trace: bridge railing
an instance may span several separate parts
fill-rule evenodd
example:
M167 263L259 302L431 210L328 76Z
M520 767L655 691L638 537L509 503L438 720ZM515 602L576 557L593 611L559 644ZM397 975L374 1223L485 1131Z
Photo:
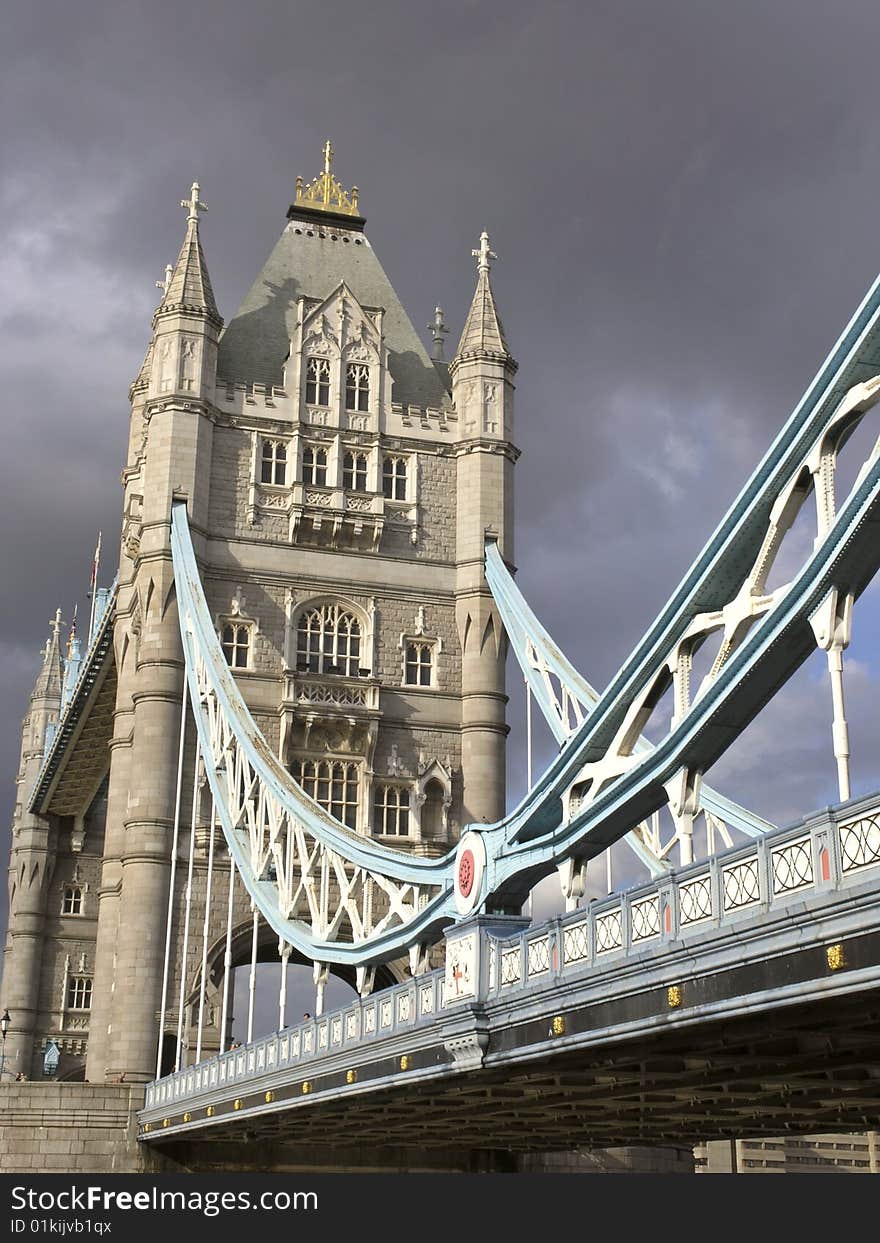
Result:
M880 797L876 796L816 814L797 824L636 889L591 902L587 907L501 939L483 930L488 957L487 988L469 1002L493 1005L518 992L559 986L560 979L625 963L692 936L800 901L811 894L858 885L867 869L880 866ZM147 1086L145 1110L216 1093L301 1067L430 1025L462 1004L446 998L445 972L441 968L351 1003L317 1019L308 1020L207 1059Z
M311 1019L208 1058L195 1065L184 1068L148 1086L145 1102L146 1109L197 1096L289 1068L294 1068L351 1048L364 1046L430 1022L444 1007L444 969L439 969L358 1000L317 1019Z
M880 801L876 796L810 817L804 821L643 886L599 900L569 914L503 938L488 936L488 1001L512 992L554 982L559 976L606 966L711 928L732 924L757 912L769 912L814 893L858 883L863 869L880 865Z

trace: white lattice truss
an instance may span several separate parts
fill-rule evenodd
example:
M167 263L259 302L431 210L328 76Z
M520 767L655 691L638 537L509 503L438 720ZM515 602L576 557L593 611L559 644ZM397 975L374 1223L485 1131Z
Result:
M796 579L768 592L767 582L783 542L811 493L815 494L815 537L811 547L818 550L833 526L837 512L835 490L838 450L860 419L880 399L880 375L850 388L823 430L775 496L758 550L743 580L722 607L696 614L684 627L671 648L631 698L611 742L600 757L582 766L570 791L565 820L570 820L596 799L606 787L634 767L653 746L640 735L671 683L672 701L665 732L671 733L714 685L754 625L790 595ZM842 653L850 641L853 597L832 588L809 619L819 647L828 653L834 709L834 747L840 778L841 798L849 798L848 763L849 750L842 694ZM683 768L666 787L671 810L678 823L678 836L690 836L694 816L700 811L701 773ZM713 634L721 634L716 658L694 692L690 686L694 654ZM862 466L853 490L879 460L880 439Z

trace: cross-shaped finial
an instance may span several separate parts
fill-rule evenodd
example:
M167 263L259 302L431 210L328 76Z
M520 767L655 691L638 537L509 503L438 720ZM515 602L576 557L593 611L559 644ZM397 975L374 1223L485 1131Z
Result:
M443 337L448 334L448 329L443 320L443 309L436 305L435 309L433 322L427 326L432 335L433 345L432 357L438 361L443 361L443 356L444 346Z
M164 280L158 281L155 282L156 287L162 290L163 294L166 294L170 284L173 271L173 265L167 264L165 268L165 276Z
M497 259L498 255L489 248L489 235L485 230L481 233L480 240L480 248L472 250L472 255L478 258L477 272L484 272L488 273L490 269L490 260Z
M328 138L324 145L323 151L324 157L324 173L330 175L332 159L334 152L330 141Z
M60 607L56 611L55 617L49 624L55 636L59 634L62 624L62 611Z
M200 187L198 182L193 182L191 188L191 194L189 200L180 200L180 206L189 209L188 220L198 222L198 213L201 211L207 211L207 205L200 201L199 196Z

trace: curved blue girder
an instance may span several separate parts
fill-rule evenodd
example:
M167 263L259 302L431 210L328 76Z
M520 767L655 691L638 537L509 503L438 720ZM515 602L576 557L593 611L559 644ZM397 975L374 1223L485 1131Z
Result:
M485 547L485 568L486 578L524 676L557 742L563 747L569 743L575 731L568 727L564 715L566 707L552 691L547 679L529 656L530 646L542 665L558 680L562 694L581 705L584 719L602 697L571 663L543 626L519 590L502 557L496 541L488 540ZM774 829L775 825L704 784L701 788L700 799L703 808L750 838L757 838ZM646 849L638 836L630 831L623 840L655 875L660 869L653 854ZM638 739L633 749L642 752L652 749L647 739Z

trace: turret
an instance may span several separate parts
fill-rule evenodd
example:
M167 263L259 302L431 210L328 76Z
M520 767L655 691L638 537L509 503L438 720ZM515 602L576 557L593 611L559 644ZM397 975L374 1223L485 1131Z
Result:
M61 707L62 678L59 636L62 615L58 609L42 654L42 663L30 697L29 710L23 722L9 872L9 924L4 956L2 1003L12 1019L4 1045L5 1058L4 1079L22 1071L29 1077L32 1073L41 955L49 883L54 867L55 851L48 821L26 810L29 797L42 764L44 753L57 726Z
M485 230L476 251L478 282L456 353L449 368L461 435L458 458L456 610L463 657L462 762L466 819L494 822L505 811L505 639L483 571L485 538L497 539L508 562L513 556L513 491L512 468L518 454L513 444L513 380L517 367L508 347L490 283L490 263L494 256Z
M199 236L199 215L206 210L197 181L181 204L187 211L186 232L178 258L160 285L163 295L152 321L153 335L142 370L132 387L132 416L128 464L124 472L125 508L114 635L118 683L111 756L104 858L100 890L93 1008L86 1075L93 1081L125 1075L128 1080L147 1080L156 1072L156 1014L160 1004L164 949L156 915L167 904L171 831L175 813L176 761L183 682L183 656L177 618L170 541L172 499L186 498L196 536L207 528L218 338L223 322L217 308Z

